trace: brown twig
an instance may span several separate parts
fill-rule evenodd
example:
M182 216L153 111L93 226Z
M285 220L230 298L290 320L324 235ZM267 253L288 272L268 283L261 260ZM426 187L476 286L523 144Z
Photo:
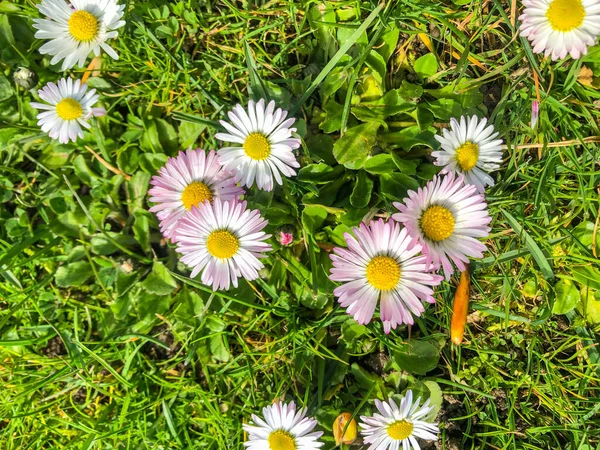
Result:
M105 167L112 172L118 175L120 175L124 177L127 181L130 181L131 177L131 176L123 172L117 168L116 168L109 163L88 146L86 144L85 148Z
M565 147L573 145L580 145L588 143L600 142L600 136L591 136L581 140L577 139L559 142L554 142L546 144L526 144L509 147L516 149L535 149L548 147L549 148L561 147ZM508 149L509 146L504 145L502 149Z

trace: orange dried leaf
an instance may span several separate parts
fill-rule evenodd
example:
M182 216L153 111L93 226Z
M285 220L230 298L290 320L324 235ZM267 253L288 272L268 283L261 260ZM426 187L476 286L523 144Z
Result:
M468 266L465 271L461 272L460 280L456 289L453 306L453 311L451 323L451 340L456 345L460 345L463 339L464 333L468 310L470 283L470 276Z

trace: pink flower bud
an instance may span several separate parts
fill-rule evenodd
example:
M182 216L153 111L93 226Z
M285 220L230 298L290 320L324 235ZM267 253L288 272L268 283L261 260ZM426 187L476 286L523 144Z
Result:
M533 101L532 104L531 124L531 128L534 129L536 127L539 115L539 102L537 101Z
M293 235L294 234L282 231L280 233L280 237L279 242L280 240L281 245L286 246L290 245L293 241Z

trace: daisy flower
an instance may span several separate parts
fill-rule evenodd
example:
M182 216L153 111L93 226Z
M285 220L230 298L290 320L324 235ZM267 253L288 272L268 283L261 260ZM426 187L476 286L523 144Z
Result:
M248 434L248 441L243 445L251 450L310 450L319 448L324 444L318 441L324 432L311 432L317 424L316 420L311 417L306 417L306 408L297 411L294 402L287 404L277 402L263 409L264 420L253 414L252 418L253 424L243 424L243 428Z
M465 184L462 174L455 179L455 173L451 172L444 176L436 176L416 192L411 190L402 203L393 203L400 212L393 215L392 218L404 224L410 235L416 238L423 247L423 253L426 257L427 263L432 263L437 267L442 266L447 281L453 272L452 260L461 271L465 270L470 258L481 258L487 246L476 238L488 237L491 219L488 213L484 195L477 194L475 185Z
M51 64L56 64L62 60L62 72L77 65L82 67L92 51L96 56L100 55L100 48L114 59L118 59L117 53L107 44L107 40L118 37L117 29L125 25L125 21L121 20L125 6L118 4L116 0L72 0L68 2L64 0L43 0L38 7L39 11L48 18L34 20L33 27L37 29L35 37L39 39L48 39L49 41L40 47L40 53L52 55Z
M445 166L441 173L453 171L463 174L467 183L475 185L478 191L483 193L487 185L494 186L494 181L486 172L497 170L502 162L502 140L497 138L499 133L494 131L493 125L487 126L487 119L480 120L475 116L470 118L460 117L460 124L455 118L451 119L450 126L451 130L443 129L443 136L434 136L441 145L442 149L431 153L436 158L435 165Z
M596 38L600 33L600 0L523 0L524 9L522 15L518 18L522 22L520 35L526 37L532 44L534 53L544 53L546 57L551 55L552 60L563 59L569 54L575 59L587 54L587 47L594 45Z
M241 188L236 186L236 182L232 174L224 170L218 162L216 152L211 150L207 155L203 149L189 150L180 153L176 158L170 158L164 167L159 170L159 174L153 177L150 183L154 186L149 191L150 201L158 204L152 207L149 211L156 213L160 221L161 231L165 237L173 240L178 221L194 206L198 206L202 203L218 198L224 201L237 199L245 193Z
M181 261L192 268L192 278L202 271L201 282L210 286L214 290L229 289L231 284L237 288L239 276L251 281L258 278L258 271L264 267L258 258L266 257L263 253L271 250L270 244L263 242L271 236L262 231L268 222L261 217L258 210L247 210L247 203L234 200L224 202L216 197L212 203L206 201L197 207L193 207L178 223L175 239L178 245L176 250L183 254Z
M429 399L420 407L420 396L413 404L413 396L412 391L408 390L398 406L391 398L388 403L375 399L375 405L379 413L375 413L370 417L361 415L361 434L363 435L365 444L370 444L367 450L412 450L410 449L421 450L416 438L435 441L439 432L437 424L426 420L427 416L433 411L434 407L430 405Z
M82 126L88 130L92 126L86 121L90 118L102 116L107 112L102 108L92 108L99 98L95 89L88 90L87 85L78 80L74 81L70 78L62 78L56 84L51 82L38 91L39 97L47 103L31 103L32 107L44 111L37 115L39 125L43 131L48 133L50 137L64 144L70 140L74 142L79 138L83 138Z
M222 141L233 143L237 146L223 148L218 151L219 161L226 169L234 172L238 181L244 186L250 187L256 182L257 188L270 191L274 188L273 180L279 185L283 184L281 174L288 177L295 175L295 170L299 165L292 151L300 146L300 140L291 136L297 129L289 127L295 122L294 118L287 118L287 112L279 108L275 109L275 104L272 100L265 108L265 102L262 98L256 104L250 99L247 112L239 103L228 115L232 123L219 121L228 133L216 133L216 138Z
M378 302L380 300L380 318L387 334L401 324L414 324L413 314L419 317L425 309L422 302L435 303L431 287L440 284L442 277L428 272L433 268L426 261L426 257L419 254L423 248L397 223L380 220L371 222L368 226L363 223L353 231L356 238L347 233L344 236L349 249L335 248L331 258L333 262L330 280L344 283L333 291L339 302L359 324L368 324L372 318Z

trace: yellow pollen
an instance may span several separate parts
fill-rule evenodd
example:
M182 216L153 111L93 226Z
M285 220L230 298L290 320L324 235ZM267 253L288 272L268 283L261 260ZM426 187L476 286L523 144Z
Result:
M83 108L79 102L71 98L65 98L56 105L56 112L59 117L64 120L73 120L77 119L81 117L83 113Z
M239 240L230 231L224 230L213 231L208 237L206 244L208 252L213 256L220 259L230 259L235 255L239 248Z
M194 181L187 186L183 191L181 196L181 200L187 210L191 210L192 206L197 206L203 203L207 200L211 202L213 197L211 191L206 184L196 181Z
M69 31L72 36L78 41L83 42L87 42L92 40L97 36L99 27L98 20L93 14L83 10L77 10L71 14L71 16L68 21Z
M405 420L401 420L393 423L387 428L387 432L390 438L397 440L403 440L407 438L412 435L413 429L413 424Z
M436 242L445 240L453 234L455 223L453 215L447 208L437 205L429 207L422 215L420 221L420 226L426 237L431 240Z
M399 264L395 259L387 256L377 256L369 262L366 268L366 277L368 282L376 289L385 291L393 289L397 285L401 275L401 272Z
M546 16L553 30L561 32L569 32L581 26L586 16L586 12L581 0L554 0L550 5L547 11Z
M243 148L247 156L255 160L264 160L269 156L271 151L271 147L267 137L260 133L250 133L246 138L243 144Z
M287 432L283 430L277 430L270 433L268 437L268 443L271 450L295 450L297 449L295 441L293 437Z
M479 145L471 142L466 142L456 149L456 161L460 168L464 171L469 171L473 169L476 165L479 157Z

